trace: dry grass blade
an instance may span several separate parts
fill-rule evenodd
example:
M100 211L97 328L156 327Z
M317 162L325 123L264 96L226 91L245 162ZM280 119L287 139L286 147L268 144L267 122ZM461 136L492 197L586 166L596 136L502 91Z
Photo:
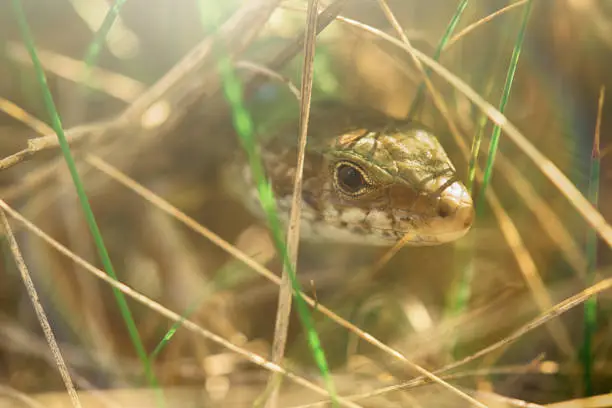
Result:
M306 39L306 33L297 38L280 52L268 65L269 69L273 70L277 70L281 68L296 55L302 50ZM324 9L318 16L318 21L316 29L316 34L318 34L333 21L337 17L349 0L336 0ZM256 77L246 84L245 88L247 97L262 84L262 77Z
M75 254L63 245L51 237L0 199L0 208L16 220L23 224L26 228L45 241L55 249L92 274L97 278L102 280L143 305L174 322L178 322L188 330L202 337L218 344L239 355L257 365L270 371L281 374L298 384L307 388L320 395L328 396L327 390L284 368L267 360L259 355L246 350L223 338L201 327L192 321L184 318L179 314L168 309L162 305L139 293L128 286L109 277L102 271ZM358 408L358 405L338 396L338 402L344 406Z
M551 299L533 258L528 251L519 232L499 200L496 196L487 192L487 200L498 221L499 227L505 238L516 259L522 274L539 309L543 312L552 307L553 303ZM548 327L552 336L561 351L570 358L574 358L575 354L569 334L561 322L557 321L551 321Z
M236 68L246 69L263 75L271 79L284 83L295 97L300 101L300 90L292 83L290 79L284 76L279 73L268 68L266 66L260 65L250 61L238 61L235 65Z
M511 343L533 330L545 324L571 309L583 303L589 298L601 292L608 290L612 288L612 278L608 278L561 302L548 311L524 325L505 338L487 347L480 350L474 354L445 367L445 371L465 364L479 358Z
M449 374L440 374L441 378L448 381L453 380L463 379L471 377L477 377L501 375L522 375L530 373L547 374L553 374L548 371L543 370L543 364L536 364L536 362L529 362L528 364L516 366L515 365L507 366L500 366L492 368L482 368ZM379 388L373 391L359 394L347 395L346 398L356 401L401 390L408 390L432 383L428 378L420 377L406 382ZM308 404L293 408L303 408L315 406L317 404ZM448 371L442 368L439 372Z
M38 49L38 55L42 64L47 71L59 77L64 78L77 83L83 84L93 89L103 92L108 95L122 101L129 103L133 101L145 91L145 85L140 82L126 76L97 67L90 67L91 72L88 75L88 81L84 81L83 73L86 69L85 62L53 52L54 51ZM7 57L21 64L32 65L31 60L24 46L15 42L9 42L6 47Z
M300 225L302 202L303 171L305 156L312 89L316 40L316 35L318 8L318 0L309 0L308 5L304 50L304 58L300 93L301 97L300 102L298 153L291 207L287 236L287 251L292 268L297 273L297 264L300 236ZM278 301L272 350L272 362L279 364L284 356L288 333L292 299L293 293L291 281L289 276L290 272L285 265L283 269ZM269 378L268 387L271 392L265 404L266 408L275 408L278 404L280 384L280 378L276 373Z
M4 234L8 241L10 249L20 273L25 286L48 344L51 350L53 357L61 376L73 406L79 408L81 407L81 403L77 394L69 372L58 345L44 310L39 300L38 295L14 235L9 222L4 211L0 211L0 217L4 231Z
M29 357L43 360L52 366L56 366L51 352L47 350L47 345L45 340L27 330L25 330L17 324L6 320L5 316L2 317L2 341L1 346L8 349L12 352L21 354ZM62 344L63 354L71 364L71 376L78 390L79 398L84 406L89 406L82 398L82 391L86 391L102 405L106 408L119 408L120 406L117 402L105 396L104 391L97 388L88 380L79 374L79 369L87 370L92 368L99 367L98 361L102 361L102 365L118 364L115 362L101 359L95 362L86 361L80 349L70 347L70 345ZM132 373L137 372L138 368L136 365L130 364ZM71 396L63 392L65 399L69 401ZM0 407L4 407L0 398ZM32 399L37 396L31 395Z
M201 225L172 205L124 174L114 167L107 163L99 157L88 155L86 158L87 163L131 190L156 207L212 242L233 257L242 262L267 279L279 285L281 279L269 270L258 263L246 254L208 229Z
M346 395L345 398L355 401L360 401L401 390L408 390L433 383L429 379L421 377L407 382L384 387L368 392L358 394ZM501 374L523 374L529 372L528 370L522 367L509 367L493 369L486 369L472 370L454 374L441 375L440 377L446 381L461 379L477 376ZM319 407L323 401L319 401L313 403L303 404L290 407L291 408L312 408ZM543 406L535 404L525 405L533 408L542 408ZM508 398L495 395L506 400Z
M21 108L9 101L0 97L0 109L19 120L39 133L44 134L52 133L53 131L48 125L37 119L21 109ZM103 323L99 318L94 326L93 324L89 327L93 330L97 330L99 326L104 327ZM81 287L81 292L86 293L90 290L86 284L82 281L80 281ZM30 186L32 178L28 176L28 182L25 186L26 187ZM95 304L95 296L90 296L90 300ZM104 337L98 335L94 338L99 339ZM50 172L47 174L54 174L56 173ZM55 167L53 162L51 167ZM34 179L36 185L36 176ZM42 170L45 170L46 165ZM21 187L24 187L22 183ZM90 295L93 293L89 292Z
M0 395L3 394L15 401L19 401L24 406L31 408L45 408L40 403L28 396L10 387L0 384Z
M535 191L533 187L528 181L512 163L510 159L506 158L501 152L498 152L497 159L497 165L499 168L499 174L507 180L507 181L521 197L523 201L536 217L537 221L550 238L560 249L561 255L575 271L578 276L582 277L585 275L586 263L586 259L583 252L571 235L568 229L546 201Z
M0 111L3 111L12 117L20 121L37 132L44 135L53 132L53 129L48 125L30 114L14 103L0 96ZM47 145L47 141L51 139L44 137L39 138L28 141L30 145L41 146Z
M578 399L551 404L546 405L547 408L609 408L612 404L612 393L586 398Z
M28 147L25 149L12 155L0 160L0 169L7 168L41 151L58 147L58 140L50 126L34 117L12 102L0 97L0 110L19 120L40 134L45 135L38 138L28 140ZM55 175L57 169L63 166L63 162L59 161L52 161L54 162L42 165L25 176L19 185L0 190L0 195L6 200L16 199L38 187L39 185ZM85 135L103 131L105 125L96 125L94 124L73 128L71 132L71 139L74 140L75 135Z
M0 189L0 197L2 197L8 201L18 199L34 191L44 183L48 181L56 175L58 170L63 163L54 160L53 162L42 164L34 170L23 176L23 178L18 183L8 186L5 188Z
M505 13L525 4L529 0L519 0L500 9L495 12L488 15L464 28L450 39L444 48L445 50L453 45L460 39L473 31L484 24L489 22Z
M482 400L490 404L495 407L510 407L533 408L544 408L544 406L539 404L532 403L525 401L513 398L506 397L501 395L490 392L480 391L474 391L475 394L481 397Z
M28 146L24 149L0 160L0 171L5 170L24 161L37 153L48 150L59 148L58 140L54 133L28 140ZM113 122L103 122L74 127L65 133L67 139L71 146L87 138L99 136L114 129L116 124Z

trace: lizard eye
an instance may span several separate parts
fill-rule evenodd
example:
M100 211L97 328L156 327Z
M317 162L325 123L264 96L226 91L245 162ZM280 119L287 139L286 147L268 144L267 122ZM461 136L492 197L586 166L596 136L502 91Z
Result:
M334 184L336 188L346 195L353 197L358 196L366 192L370 184L363 170L354 164L343 161L336 164L334 170Z

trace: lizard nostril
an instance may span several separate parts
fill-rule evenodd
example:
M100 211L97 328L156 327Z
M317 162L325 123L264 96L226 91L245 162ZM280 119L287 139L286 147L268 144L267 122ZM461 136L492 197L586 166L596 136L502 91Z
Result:
M446 218L453 215L455 213L456 207L456 203L455 203L451 200L441 200L438 207L438 215L443 218Z

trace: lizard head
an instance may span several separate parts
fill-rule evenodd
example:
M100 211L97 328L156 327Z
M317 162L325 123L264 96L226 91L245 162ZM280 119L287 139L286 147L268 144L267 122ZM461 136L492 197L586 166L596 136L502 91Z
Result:
M360 114L345 118L329 110L325 115L311 116L303 176L301 238L309 241L391 246L400 240L411 246L437 245L453 241L465 235L471 227L474 217L473 202L466 188L457 178L455 169L444 149L431 131L410 122L395 121L381 116L368 117ZM292 199L297 154L295 124L290 128L283 129L261 148L266 174L273 187L281 220L288 223ZM250 170L243 160L240 173L232 177L233 189L255 214L263 215Z

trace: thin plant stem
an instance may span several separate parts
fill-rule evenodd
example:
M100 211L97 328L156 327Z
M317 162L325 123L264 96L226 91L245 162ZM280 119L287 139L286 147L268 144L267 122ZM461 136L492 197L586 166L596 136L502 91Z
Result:
M527 26L532 7L533 0L529 0L523 9L521 26L516 39L508 69L505 83L498 110L503 115L506 106L508 102L518 63ZM482 210L484 203L486 190L490 182L501 133L501 127L495 123L489 148L488 158L483 176L482 188L479 194L479 198L476 207L477 214Z
M584 326L583 330L584 334L582 349L582 353L583 376L585 396L593 396L593 365L594 361L593 348L593 338L597 330L597 297L593 296L586 301L584 305ZM601 87L599 96L598 109L591 160L590 173L588 191L588 199L596 209L598 205L601 165L600 134L602 113L604 102L605 88ZM588 229L586 239L587 273L587 285L591 285L595 283L597 262L597 235L592 229Z
M433 59L438 61L442 52L446 46L456 28L457 25L464 11L468 4L469 0L461 0L442 37L434 53ZM418 87L415 98L412 103L407 117L412 118L418 113L422 105L424 93L424 85L422 82ZM426 69L425 75L429 76L431 72L431 69Z
M51 118L52 127L58 138L59 144L74 184L78 197L95 244L105 270L109 276L118 281L118 279L108 253L84 188L77 170L76 165L63 129L62 123L46 81L44 71L37 55L36 48L25 15L22 5L20 0L12 0L13 7L21 32L22 36L30 55L41 90L45 105ZM146 377L150 385L158 390L158 405L163 406L163 394L160 388L143 343L141 339L135 322L124 295L114 288L113 293L127 327L131 340L144 369Z
M96 65L97 59L101 51L103 42L105 41L107 35L118 16L121 8L127 0L115 0L114 4L109 9L100 27L96 32L93 40L90 44L85 54L84 61L87 69Z
M287 250L291 266L296 272L299 247L302 197L303 174L313 81L318 9L318 0L309 0L307 12L302 75L300 94L300 104L298 152L289 222L287 234ZM289 269L286 262L282 272L282 279L280 288L272 349L272 361L278 364L282 361L285 351L288 333L292 299L292 285ZM270 377L267 388L271 389L270 393L265 404L265 408L276 408L278 403L280 384L282 376L274 372ZM336 392L325 362L321 360L319 367L323 374L328 389L333 398ZM323 355L323 349L317 350L312 350ZM337 405L336 400L332 404Z
M82 406L68 369L54 335L43 307L39 300L37 292L14 235L8 220L4 211L0 209L0 218L5 236L8 241L9 247L19 270L23 281L44 334L51 351L53 358L59 371L73 406L79 408Z

